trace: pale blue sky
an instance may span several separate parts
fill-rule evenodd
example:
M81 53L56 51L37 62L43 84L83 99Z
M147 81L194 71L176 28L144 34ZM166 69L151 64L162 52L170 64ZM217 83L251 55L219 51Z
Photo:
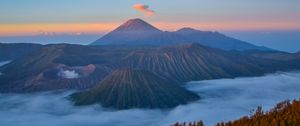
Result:
M134 17L143 16L132 9L132 5L139 3L147 4L153 10L158 14L152 18L147 19L153 21L184 22L188 21L192 22L203 21L217 22L240 21L267 22L267 21L274 22L300 22L300 0L221 0L145 0L1 0L0 9L0 23L52 23L97 22L112 22L110 21L118 22L118 21Z
M294 52L300 49L299 43L300 43L299 33L300 29L300 0L0 0L0 37L0 42L5 42L2 36L13 35L34 35L40 31L73 34L81 32L90 34L102 34L108 32L130 18L142 18L152 24L164 30L175 30L182 27L189 26L201 30L205 30L220 31L229 35L258 45L262 45L277 49ZM146 17L141 13L133 9L132 6L139 3L149 5L150 9L156 12L155 16L151 17ZM261 34L266 32L275 33L266 35ZM89 40L96 39L93 35ZM43 24L48 24L48 26L43 26ZM9 40L16 40L14 38Z

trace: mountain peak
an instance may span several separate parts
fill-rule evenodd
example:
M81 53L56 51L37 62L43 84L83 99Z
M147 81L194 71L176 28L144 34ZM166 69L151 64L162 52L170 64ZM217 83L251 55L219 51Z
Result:
M136 22L141 23L148 23L143 20L139 18L134 18L132 19L128 19L130 20L126 21L126 23L138 23Z
M189 27L185 27L180 29L179 28L178 32L185 31L197 31L197 30Z
M131 19L127 21L116 29L118 31L160 31L159 29L155 27L141 19L137 18L133 18L135 19Z

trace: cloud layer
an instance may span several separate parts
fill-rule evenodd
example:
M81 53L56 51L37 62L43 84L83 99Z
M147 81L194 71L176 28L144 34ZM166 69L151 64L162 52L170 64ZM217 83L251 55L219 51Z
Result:
M145 16L150 17L155 15L155 12L152 10L150 10L148 5L142 4L135 4L134 6L133 4L133 9L138 10L136 11L142 12Z
M12 61L0 61L0 67L7 64L11 62Z
M42 126L88 126L146 126L167 126L177 121L191 121L203 119L207 126L212 126L217 122L223 120L225 121L239 118L240 117L249 114L251 110L256 108L257 106L262 105L264 109L269 109L278 102L283 100L300 98L300 72L296 73L278 73L261 77L211 80L187 83L187 88L201 95L203 99L196 102L191 103L187 105L179 106L171 110L147 110L137 109L117 111L109 110L103 108L97 105L82 107L74 107L66 97L73 92L49 92L29 94L0 94L0 121L3 126L14 124L14 126Z

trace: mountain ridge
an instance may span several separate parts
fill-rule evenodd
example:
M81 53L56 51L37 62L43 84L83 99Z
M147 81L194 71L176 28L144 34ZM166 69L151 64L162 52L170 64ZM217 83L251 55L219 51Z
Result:
M208 47L195 43L197 44L183 44L160 46L88 46L64 44L54 45L47 45L39 50L27 55L14 60L10 63L0 67L0 72L3 73L0 77L0 92L21 92L44 91L56 89L84 89L93 87L97 81L102 79L114 70L126 68L131 69L140 69L148 71L167 79L178 83L182 83L190 81L225 78L230 78L244 76L258 76L280 70L292 70L300 68L299 55L280 52L276 52L252 51L252 53L236 51L226 51ZM72 71L79 75L79 78L61 78L58 73L60 69ZM86 66L94 65L96 70L89 74L81 73Z
M226 50L241 50L239 51L256 49L257 50L272 50L265 47L256 46L252 44L233 38L229 37L218 32L202 31L187 27L185 27L173 32L163 31L155 27L139 18L134 18L136 19L131 19L127 21L114 30L103 36L90 45L166 45L184 43L198 43L210 47Z
M3 61L13 60L26 55L35 51L43 47L44 46L40 44L26 43L0 43L0 62Z

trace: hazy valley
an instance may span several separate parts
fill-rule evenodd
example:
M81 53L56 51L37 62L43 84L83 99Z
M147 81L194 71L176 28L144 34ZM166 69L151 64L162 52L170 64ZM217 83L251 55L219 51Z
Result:
M38 93L22 94L1 94L0 119L3 125L8 125L12 123L16 126L33 125L41 125L48 126L56 125L60 126L87 125L93 126L104 125L141 126L139 125L152 126L167 126L176 122L204 120L206 125L211 126L220 121L227 121L237 119L245 115L249 115L252 110L259 106L263 106L264 111L271 108L277 103L287 99L298 99L300 94L299 91L299 87L300 76L299 72L293 72L289 73L283 72L271 74L261 77L211 80L206 81L191 82L186 85L187 89L191 90L202 97L202 99L186 105L182 105L170 110L148 109L134 109L117 111L103 108L97 105L81 107L75 107L66 97L74 91L59 91ZM36 120L33 122L30 120Z

